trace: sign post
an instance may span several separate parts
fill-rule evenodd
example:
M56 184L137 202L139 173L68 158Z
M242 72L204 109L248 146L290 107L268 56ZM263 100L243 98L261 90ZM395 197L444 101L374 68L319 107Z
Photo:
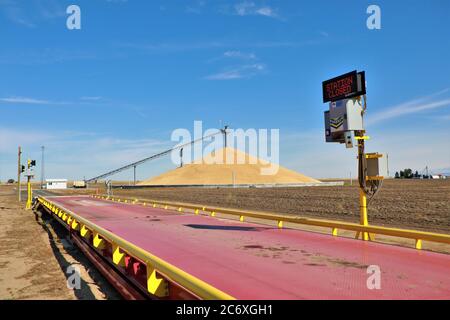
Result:
M25 175L27 178L27 196L26 209L31 209L32 205L32 191L31 180L34 176L34 173L33 168L36 164L36 162L37 161L28 159L27 164L27 170L25 174Z
M387 159L385 155L376 153L369 154L365 153L365 140L369 140L364 127L363 117L367 108L366 97L365 72L352 71L335 78L322 82L323 96L323 103L329 102L329 110L325 111L324 115L325 121L325 137L327 143L338 143L345 144L347 148L353 148L354 145L353 140L357 140L358 152L358 174L360 209L360 224L363 226L368 226L368 206L373 198L380 189L384 178L387 177ZM373 235L366 232L357 232L356 238L360 238L365 241L369 240L373 240Z

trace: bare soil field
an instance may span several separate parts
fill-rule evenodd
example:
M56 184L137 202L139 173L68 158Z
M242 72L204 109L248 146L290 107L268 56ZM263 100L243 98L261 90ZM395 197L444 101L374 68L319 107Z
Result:
M35 215L32 210L24 210L25 202L19 203L13 186L0 186L0 299L30 299L34 300L51 299L94 299L119 298L119 296L79 251L71 244L64 229L52 220L47 220ZM77 291L67 288L67 277L66 270L69 265L79 266L81 287Z
M348 185L341 187L263 188L157 188L124 190L114 189L114 194L130 197L137 197L158 200L163 200L202 204L211 206L235 208L245 210L253 210L296 215L314 218L323 218L355 222L359 222L359 191L354 182L353 186ZM379 225L450 233L450 180L385 180L381 190L369 205L369 223Z

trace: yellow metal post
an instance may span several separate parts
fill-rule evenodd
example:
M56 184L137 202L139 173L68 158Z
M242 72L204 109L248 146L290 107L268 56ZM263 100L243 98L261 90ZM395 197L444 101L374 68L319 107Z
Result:
M361 131L359 135L354 137L358 142L358 156L359 166L363 166L363 169L359 168L358 173L358 179L360 183L359 195L360 203L360 224L363 226L369 226L368 221L367 198L367 193L366 195L364 184L360 184L363 182L365 183L367 179L367 176L365 176L365 162L366 155L364 151L365 147L364 141L369 139L369 137L365 135L365 131ZM372 235L367 232L357 232L356 235L357 240L361 236L362 240L366 241L373 240ZM364 176L361 176L362 173Z
M363 189L361 187L360 190L360 224L364 226L368 226L368 222L367 205L367 197ZM369 240L369 233L365 232L362 233L362 238L365 242Z
M415 248L419 250L423 249L422 248L422 240L420 239L416 239L415 244Z
M31 209L32 200L32 196L31 181L30 177L28 177L27 186L28 196L26 205L26 209Z
M32 196L31 181L31 177L29 174L27 177L27 196L26 209L31 209L32 201ZM31 167L31 160L28 160L27 166L28 168L29 171ZM30 172L27 173L30 174Z

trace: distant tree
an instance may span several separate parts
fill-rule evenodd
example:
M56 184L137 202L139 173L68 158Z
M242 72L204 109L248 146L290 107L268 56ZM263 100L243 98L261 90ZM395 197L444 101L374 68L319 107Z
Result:
M409 168L404 170L404 175L406 179L410 179L414 176L413 175L412 169Z
M395 179L399 179L400 177L400 176L399 172L396 172L395 175Z
M8 179L7 182L9 184L11 184L15 182L15 180L13 179Z
M419 174L417 170L416 169L414 176L415 178L419 178Z
M401 178L408 179L412 179L414 177L419 177L419 175L417 171L414 173L413 173L412 169L408 168L407 169L401 170L400 169L399 177Z
M411 169L405 169L402 171L400 171L400 176L403 178L407 179L411 179L414 175ZM403 172L403 176L402 174Z

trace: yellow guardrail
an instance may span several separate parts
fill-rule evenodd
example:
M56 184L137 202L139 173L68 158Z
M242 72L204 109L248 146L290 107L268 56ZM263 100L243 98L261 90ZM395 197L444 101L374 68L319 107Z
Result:
M160 258L140 248L120 237L102 228L86 219L63 207L55 204L44 197L39 196L36 200L56 215L72 229L76 230L83 238L92 239L92 245L96 248L103 248L106 241L111 244L112 249L112 262L118 265L123 265L124 258L125 254L137 259L146 264L147 268L147 288L150 294L160 297L164 297L168 295L167 279L181 286L200 298L210 300L234 300L235 298L223 292L203 281L174 266Z
M149 200L133 198L128 198L100 195L93 195L93 197L109 200L133 204L140 204L145 206L149 205L154 207L161 206L165 209L174 208L181 212L185 209L193 210L196 215L201 211L206 212L213 217L218 213L229 215L238 216L240 221L244 221L246 217L275 221L280 229L284 222L305 225L330 228L332 236L338 236L338 230L342 230L353 231L357 233L366 233L383 235L411 239L415 240L415 249L422 249L422 241L427 241L448 244L450 244L450 235L414 230L376 226L364 226L359 224L332 220L327 220L275 214L236 210L224 208L216 208L205 206L175 202L165 202L154 200Z

